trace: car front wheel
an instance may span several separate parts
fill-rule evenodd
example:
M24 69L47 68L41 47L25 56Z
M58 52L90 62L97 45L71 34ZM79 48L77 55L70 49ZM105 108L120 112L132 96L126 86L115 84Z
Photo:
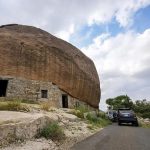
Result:
M134 122L132 124L137 127L139 126L138 121Z
M135 126L138 127L139 126L138 122L135 122Z

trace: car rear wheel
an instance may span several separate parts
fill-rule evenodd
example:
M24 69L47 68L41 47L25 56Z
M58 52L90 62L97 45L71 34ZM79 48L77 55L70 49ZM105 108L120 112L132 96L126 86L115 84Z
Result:
M121 125L121 123L122 122L118 121L118 125Z
M139 126L138 121L134 122L132 124L137 127Z
M138 122L135 122L135 126L138 127L139 126Z

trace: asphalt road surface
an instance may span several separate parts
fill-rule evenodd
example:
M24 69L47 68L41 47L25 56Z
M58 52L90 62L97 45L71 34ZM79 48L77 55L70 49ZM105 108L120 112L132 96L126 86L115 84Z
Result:
M79 143L75 144L71 149L72 150L150 150L150 129L146 128L136 127L124 125L119 126L116 124L114 124L105 128L99 132Z

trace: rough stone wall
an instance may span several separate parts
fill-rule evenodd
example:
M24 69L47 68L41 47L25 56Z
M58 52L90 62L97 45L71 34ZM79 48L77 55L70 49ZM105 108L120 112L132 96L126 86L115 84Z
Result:
M79 50L72 45L62 40L57 38L50 34L38 28L20 25L11 25L5 26L0 27L0 75L7 76L20 77L25 78L29 80L33 80L47 82L52 82L56 84L59 88L68 93L74 97L83 101L94 107L98 108L98 106L100 99L100 85L98 75L94 63Z
M57 107L62 107L62 95L67 95L68 99L68 107L71 108L75 106L76 106L76 102L80 103L80 105L84 105L85 103L80 100L73 97L68 94L62 90L58 88L58 86L53 84L52 82L46 82L33 80L29 80L22 78L17 78L9 76L1 76L0 78L4 80L8 80L8 84L6 93L6 97L10 99L24 99L42 101L46 101L53 102L53 104ZM47 90L48 97L46 98L41 98L41 90Z

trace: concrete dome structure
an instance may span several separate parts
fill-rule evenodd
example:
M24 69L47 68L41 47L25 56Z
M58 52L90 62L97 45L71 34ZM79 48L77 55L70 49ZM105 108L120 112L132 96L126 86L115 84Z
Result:
M16 98L29 99L45 99L57 101L57 105L61 107L63 105L70 105L65 103L66 99L68 99L66 95L69 95L70 99L70 104L74 105L75 101L82 102L86 103L93 107L97 108L100 100L100 84L97 72L95 67L93 61L86 56L78 49L72 45L38 28L22 25L13 24L9 25L4 25L0 27L0 97ZM62 98L63 102L60 102Z

